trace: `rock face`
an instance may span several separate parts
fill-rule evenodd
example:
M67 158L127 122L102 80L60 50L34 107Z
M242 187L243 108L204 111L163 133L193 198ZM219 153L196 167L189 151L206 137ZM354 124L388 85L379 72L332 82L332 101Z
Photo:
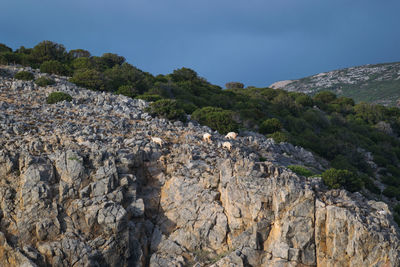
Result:
M224 137L192 122L186 124L150 117L144 110L147 102L78 88L59 77L55 86L45 88L3 76L0 83L0 266L7 266L394 266L400 266L400 248L399 231L386 204L368 200L359 193L352 194L342 190L327 190L320 179L300 177L284 167L291 164L302 164L319 171L326 167L326 162L301 148L284 143L277 144L272 140L253 133L244 133L235 140L231 140L232 150L223 148ZM49 105L45 104L46 95L55 90L67 92L73 96L73 101ZM206 143L201 140L204 132L212 134L212 143ZM163 147L151 141L151 137L160 137L164 142Z

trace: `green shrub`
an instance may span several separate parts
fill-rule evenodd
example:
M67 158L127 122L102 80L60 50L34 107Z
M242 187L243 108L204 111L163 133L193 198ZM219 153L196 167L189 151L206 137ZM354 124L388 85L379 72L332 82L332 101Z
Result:
M26 71L21 71L16 74L15 74L14 78L16 79L23 80L32 80L34 79L34 75L30 72Z
M90 69L94 67L92 62L90 58L84 57L80 57L73 59L70 65L71 65L71 68L76 70L81 69Z
M206 125L222 134L226 134L226 133L238 130L238 124L234 120L234 112L229 110L225 110L221 108L211 107L206 107L199 109L195 110L192 114L192 118L196 120L201 124Z
M393 210L397 213L400 214L400 204L396 204L398 205L394 206Z
M149 109L148 107L148 111L151 115L155 116L159 116L171 120L178 120L185 121L186 119L185 113L183 109L180 108L177 101L175 100L167 99L164 99L151 103Z
M71 101L72 99L72 98L69 94L62 92L51 92L47 98L47 104L52 104L63 101Z
M180 100L178 100L179 106L186 112L184 113L190 114L194 112L198 107L192 103L185 102Z
M136 96L137 95L137 91L133 86L127 85L121 85L116 92L116 94L121 94L125 96L131 97L132 98Z
M394 220L398 225L399 227L400 225L400 217L399 213L395 213L393 214Z
M104 77L102 73L96 70L90 69L82 69L75 71L75 72L72 78L70 78L70 82L74 83L79 86L94 90L100 90L100 91L104 90Z
M266 120L261 123L259 131L264 134L272 134L272 133L280 131L282 129L282 125L280 121L279 120L275 118L271 118Z
M60 61L65 60L66 54L67 56L65 47L61 44L55 43L51 41L42 41L33 48L31 53L35 61L35 62L40 63L51 60L55 60Z
M397 198L395 199L400 200L400 189L396 187L392 186L387 186L383 191L382 193L386 196L390 198Z
M363 181L365 188L371 192L379 195L381 194L381 190L375 184L371 178L367 175L362 175L360 176Z
M123 63L121 66L117 64L111 68L106 70L103 72L105 80L105 90L113 92L118 90L120 86L129 85L135 88L140 92L143 93L146 88L147 90L147 84L145 78L146 77L144 73L135 67L127 63ZM113 64L111 60L108 64Z
M295 173L302 176L309 177L313 175L314 175L314 173L308 169L303 166L299 165L289 165L288 168L289 169L293 171Z
M313 105L313 101L311 97L307 95L300 95L295 98L295 102L298 104L303 106L304 107L312 107Z
M289 138L288 134L281 131L277 132L276 132L272 134L270 134L266 137L274 139L275 142L278 143L285 142L289 142Z
M320 102L327 104L335 100L336 99L336 95L333 93L329 91L320 91L322 92L318 92L314 97L314 100Z
M47 73L61 75L66 75L68 74L67 70L63 64L58 61L54 60L49 60L51 61L46 61L41 64L40 67L40 71L44 73Z
M2 43L0 43L0 53L7 52L12 52L12 49L4 44Z
M174 82L187 81L194 80L197 78L197 74L194 70L187 68L183 67L183 68L175 70L173 72L170 76Z
M239 82L229 82L225 84L225 87L228 89L242 89L244 88L244 84Z
M43 87L46 86L55 84L55 81L49 78L45 77L41 77L37 79L36 78L35 83L38 85Z
M382 182L387 185L398 186L400 186L400 179L398 177L390 176L382 176L381 179Z
M139 95L134 98L139 99L140 99L151 102L157 101L162 99L163 98L159 95L152 95L142 94L144 95Z
M349 191L353 192L358 191L363 187L363 183L360 177L359 177L352 172L351 172L347 170L340 170L332 168L327 170L322 174L322 178L324 182L329 188L334 189L338 189L342 187L343 187Z

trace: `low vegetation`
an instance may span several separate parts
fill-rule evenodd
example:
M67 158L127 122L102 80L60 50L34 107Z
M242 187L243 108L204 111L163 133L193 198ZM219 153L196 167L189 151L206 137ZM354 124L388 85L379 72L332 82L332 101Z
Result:
M287 167L295 173L302 176L309 177L313 176L315 174L312 171L303 166L297 165L290 165Z
M16 79L22 80L29 81L34 79L34 75L30 72L26 71L21 71L17 73L16 73L14 77Z
M162 99L155 102L151 103L149 109L148 107L148 112L152 115L157 115L164 118L171 120L178 120L185 121L186 119L186 115L183 109L179 107L179 103L175 100L169 99Z
M63 92L51 92L47 98L47 104L54 104L58 102L65 101L72 101L72 97L68 94Z
M38 85L43 87L55 84L55 81L49 78L45 77L41 77L37 79L36 78L35 83Z

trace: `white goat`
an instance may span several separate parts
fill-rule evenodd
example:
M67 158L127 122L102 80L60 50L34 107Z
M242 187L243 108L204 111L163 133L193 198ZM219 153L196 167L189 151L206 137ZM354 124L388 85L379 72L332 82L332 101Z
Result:
M207 142L211 142L211 134L208 133L204 133L203 136L203 141Z
M156 143L157 145L158 143L161 148L163 144L164 143L162 139L157 137L151 137L152 142Z
M224 148L228 148L226 149L231 150L232 146L230 142L223 142L222 147Z
M225 138L230 139L236 139L236 138L238 134L234 132L229 132L225 137Z

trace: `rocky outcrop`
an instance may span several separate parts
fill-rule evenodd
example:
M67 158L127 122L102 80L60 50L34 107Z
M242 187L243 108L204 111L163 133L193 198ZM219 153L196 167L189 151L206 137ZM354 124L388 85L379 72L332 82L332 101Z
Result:
M284 167L293 164L301 164L315 170L326 168L326 162L306 150L285 143L277 144L271 139L252 133L244 133L235 140L231 140L232 150L222 148L225 137L193 122L185 124L152 117L145 112L146 102L109 94L89 91L74 86L61 77L54 77L58 84L45 88L3 76L0 83L0 265L6 266L400 266L400 245L398 229L386 204L369 200L357 192L353 194L342 190L327 190L319 178L306 178L297 175ZM73 101L49 105L45 104L46 95L55 90L67 92L73 96ZM201 141L204 131L212 134L212 143ZM164 142L163 147L151 141L151 137L160 137Z
M337 95L349 97L353 99L357 102L363 101L386 105L399 105L400 94L392 88L398 88L400 85L400 62L370 65L371 64L326 72L295 80L291 80L279 81L272 84L268 87L275 89L282 89L290 91L300 92L310 94L314 94L319 91L327 90L332 91Z

